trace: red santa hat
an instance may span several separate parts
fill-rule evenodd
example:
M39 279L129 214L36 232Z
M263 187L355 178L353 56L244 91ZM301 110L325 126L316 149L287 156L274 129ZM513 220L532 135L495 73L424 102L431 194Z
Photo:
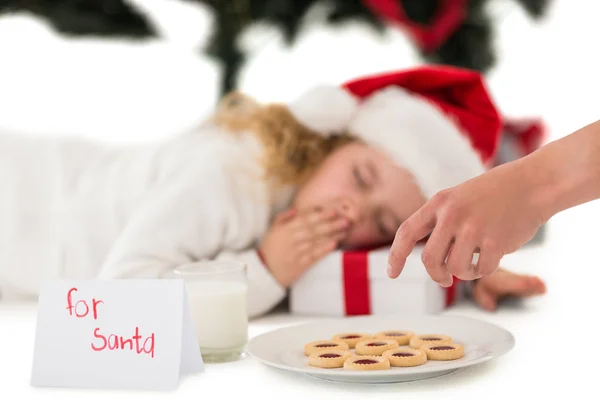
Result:
M498 145L502 127L502 120L489 95L480 74L474 71L444 66L429 66L407 70L364 77L346 83L340 86L321 86L313 88L289 105L289 109L299 122L324 135L345 131L369 144L388 152L398 164L411 172L425 196L429 198L439 191L459 184L484 172L492 163Z

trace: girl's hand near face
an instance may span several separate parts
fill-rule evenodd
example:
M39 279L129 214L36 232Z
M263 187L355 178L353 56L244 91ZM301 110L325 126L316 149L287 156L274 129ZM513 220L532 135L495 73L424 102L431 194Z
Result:
M259 247L260 252L267 266L277 281L284 287L288 287L294 282L309 268L322 258L337 248L340 242L346 235L351 224L340 214L334 210L328 210L321 208L313 208L305 211L291 210L279 214L274 221Z

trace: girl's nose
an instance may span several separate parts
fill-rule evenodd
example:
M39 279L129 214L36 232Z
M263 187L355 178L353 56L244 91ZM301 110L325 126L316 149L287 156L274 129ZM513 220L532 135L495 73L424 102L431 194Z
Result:
M361 218L361 212L360 208L357 203L350 199L344 198L346 199L340 199L338 206L338 211L347 219L352 223L355 224L359 222Z

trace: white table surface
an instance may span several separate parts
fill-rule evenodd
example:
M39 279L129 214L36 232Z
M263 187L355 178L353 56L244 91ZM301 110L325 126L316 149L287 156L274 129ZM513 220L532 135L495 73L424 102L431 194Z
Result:
M335 384L272 370L251 359L225 365L209 365L204 374L183 379L176 393L148 393L41 389L28 386L33 353L35 306L0 305L0 399L126 399L181 398L200 399L223 398L244 399L254 394L266 399L281 397L307 400L323 398L362 399L368 398L499 399L544 398L551 394L577 399L599 399L596 361L600 353L597 335L600 251L597 229L600 216L599 207L581 207L558 218L551 240L543 249L508 258L505 266L542 275L548 286L548 295L511 307L504 307L495 313L486 313L467 303L454 307L448 313L475 317L503 326L515 335L516 347L502 358L428 381L389 385L365 386ZM111 133L114 140L127 132L138 131L143 139L165 130L165 104L177 122L166 126L175 129L198 117L205 91L200 77L210 71L199 72L197 61L160 53L149 65L144 45L140 50L116 46L112 51L104 42L87 50L77 45L70 50L54 47L49 58L47 39L33 47L39 35L25 36L31 29L14 32L14 25L3 25L6 32L1 50L4 71L0 94L3 125L25 127L46 132L50 126L57 132L84 132L104 138ZM556 3L556 9L540 31L529 24L520 11L501 15L498 36L502 58L490 81L490 86L504 113L542 113L554 129L553 135L564 135L598 118L598 56L584 46L577 46L582 37L592 37L599 28L593 2L585 2L588 10L565 1ZM378 70L414 64L403 59L413 48L390 40L383 47L362 39L363 33L348 38L345 59L341 39L326 41L331 47L314 47L314 54L305 49L295 58L278 57L270 48L258 61L244 85L246 90L267 100L285 100L316 80L344 81L373 68ZM273 315L251 323L250 336L283 326L308 320L284 315ZM328 52L336 55L307 72L305 63L296 61L322 56ZM133 97L143 79L151 79L154 96ZM46 67L32 75L24 66L41 64ZM169 77L162 85L153 78L157 71ZM99 73L115 85L105 85L103 80L87 80ZM118 69L107 69L111 57L117 60ZM118 100L112 91L113 86L123 88ZM171 25L178 30L182 22L177 16ZM129 104L143 104L137 113ZM91 86L80 85L82 75ZM188 25L198 28L195 16ZM103 118L96 118L98 108L102 110ZM88 60L87 68L81 68L83 60ZM590 389L590 395L576 392ZM77 54L74 63L67 57ZM30 88L38 89L32 96ZM368 56L356 58L362 52Z
M593 238L577 240L563 230L561 235L550 237L544 247L525 251L506 258L504 266L515 270L532 272L541 275L548 285L548 292L545 296L518 303L508 304L494 313L483 312L471 303L464 302L447 311L448 314L470 316L500 325L515 335L516 345L513 350L501 358L463 369L442 377L424 381L397 384L365 385L333 383L270 368L249 357L241 361L227 364L208 365L204 373L183 378L176 392L158 393L32 388L29 384L30 370L32 363L36 315L35 305L0 305L0 399L86 399L105 398L116 399L191 398L199 399L220 398L245 398L250 394L256 394L262 398L296 398L300 399L323 398L434 398L438 399L493 398L509 398L513 396L567 395L575 390L591 389L592 395L579 394L576 398L597 398L597 374L596 359L600 354L598 319L598 263ZM250 322L250 337L273 329L315 319L278 313ZM578 251L567 251L570 246L577 246ZM559 241L565 246L556 246Z

